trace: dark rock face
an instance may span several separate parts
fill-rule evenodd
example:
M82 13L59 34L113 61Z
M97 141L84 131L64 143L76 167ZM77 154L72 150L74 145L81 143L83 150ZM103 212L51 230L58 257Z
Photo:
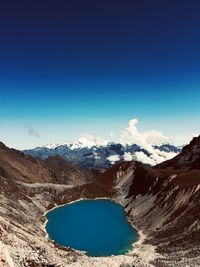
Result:
M135 177L129 189L129 193L127 197L136 196L139 194L144 195L148 194L149 190L154 183L155 182L155 178L160 174L158 172L153 170L151 167L145 166L144 165L140 163L136 163L136 166L134 172L134 177Z
M190 144L183 147L182 152L174 158L170 160L160 164L155 167L157 168L166 169L170 169L189 170L200 170L200 135L199 137L192 138L194 139L190 142Z

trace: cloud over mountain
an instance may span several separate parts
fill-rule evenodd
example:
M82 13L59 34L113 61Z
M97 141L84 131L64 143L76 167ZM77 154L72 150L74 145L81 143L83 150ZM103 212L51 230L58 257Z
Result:
M124 130L122 130L119 138L113 142L109 142L101 138L93 136L89 134L82 134L77 141L69 141L61 145L57 145L53 144L44 146L32 150L24 151L27 153L38 158L44 159L50 156L59 155L65 159L77 163L83 167L96 168L109 168L111 165L120 161L128 161L135 160L140 161L146 164L155 165L164 161L172 158L180 152L180 148L166 143L170 139L157 130L151 130L143 132L140 132L137 127L138 119L132 119Z
M136 144L145 148L149 147L150 144L160 145L161 144L169 141L169 138L164 135L160 132L155 130L152 130L146 131L142 133L137 129L138 119L134 118L129 121L128 127L124 130L122 130L120 138L121 143L134 144Z
M173 157L177 154L172 152L167 152L161 151L155 148L155 145L160 145L163 143L169 142L170 140L169 138L160 132L155 130L151 130L143 132L139 132L138 127L137 129L138 120L134 118L134 119L130 120L128 126L125 130L122 131L120 138L120 142L123 144L129 144L127 145L135 144L146 150L150 155L151 156L148 156L144 153L142 151L136 152L135 156L138 161L141 161L148 164L154 165L163 161L171 158Z
M84 146L88 147L97 146L102 146L107 145L108 142L105 140L101 138L92 136L92 135L84 133L85 134L82 134L78 140L83 146L84 148Z

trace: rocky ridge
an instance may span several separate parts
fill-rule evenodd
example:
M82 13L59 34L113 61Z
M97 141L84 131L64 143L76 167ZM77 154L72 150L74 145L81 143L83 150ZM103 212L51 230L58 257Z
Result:
M200 135L199 137L192 138L194 139L190 142L190 144L183 147L182 152L171 160L164 162L156 166L156 168L169 169L173 169L192 170L200 170Z

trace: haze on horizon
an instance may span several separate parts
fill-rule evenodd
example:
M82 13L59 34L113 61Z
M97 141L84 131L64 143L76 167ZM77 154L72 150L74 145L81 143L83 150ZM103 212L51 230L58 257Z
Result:
M186 144L193 136L200 134L200 82L199 78L200 64L200 20L199 16L200 2L196 0L170 0L98 1L58 1L48 0L23 1L3 1L0 10L0 91L1 95L0 116L0 140L9 146L21 149L51 143L62 143L72 140L77 140L83 132L107 140L118 141L129 121L135 118L139 119L138 132L143 133L153 130L160 132L175 144Z

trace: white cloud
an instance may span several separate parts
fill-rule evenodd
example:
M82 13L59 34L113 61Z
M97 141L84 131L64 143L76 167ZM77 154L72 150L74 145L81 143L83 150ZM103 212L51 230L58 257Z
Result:
M135 154L136 160L146 164L155 165L155 160L150 157L149 157L141 151L140 152L136 152Z
M99 146L103 146L107 144L108 142L105 140L98 137L93 137L92 135L86 134L82 134L78 140L82 145L82 147L86 147Z
M165 136L160 132L155 130L146 131L142 133L138 131L137 127L138 121L137 119L133 119L129 121L128 127L124 130L122 132L120 138L121 143L134 144L136 144L145 148L147 146L149 149L149 144L154 144L158 145L165 142L169 141L169 138Z
M120 139L114 141L123 145L127 144L130 145L134 144L138 145L142 149L147 151L149 155L146 155L142 150L132 154L129 152L125 152L122 158L126 161L130 161L134 159L150 165L155 165L169 159L173 158L177 154L172 152L165 152L155 148L153 145L159 145L167 142L171 142L171 139L164 135L162 132L154 130L150 130L142 132L138 130L137 125L139 120L135 119L130 120L128 125L125 129L121 131ZM85 133L81 135L78 141L73 142L73 141L65 143L72 149L76 149L86 147L90 148L94 146L106 146L109 142L101 138L90 135ZM106 158L113 164L120 159L119 155L115 154L117 155L112 155ZM95 151L94 156L97 160L99 157ZM114 136L111 132L108 136L112 137Z
M134 144L138 145L141 148L146 150L150 155L150 157L149 157L145 154L142 152L136 152L135 156L136 160L141 161L148 164L154 165L162 162L175 156L176 154L174 153L162 152L159 150L154 148L153 145L159 145L170 141L171 140L160 132L155 130L151 130L143 132L139 132L137 128L138 121L137 119L133 119L131 120L130 120L127 128L121 132L120 141L123 144L130 144L128 145Z
M133 157L130 152L125 152L124 155L124 159L125 161L129 161L133 160Z
M116 163L115 162L120 160L120 159L119 155L115 154L117 155L112 155L108 157L107 156L107 161L108 159L111 163L112 164Z

